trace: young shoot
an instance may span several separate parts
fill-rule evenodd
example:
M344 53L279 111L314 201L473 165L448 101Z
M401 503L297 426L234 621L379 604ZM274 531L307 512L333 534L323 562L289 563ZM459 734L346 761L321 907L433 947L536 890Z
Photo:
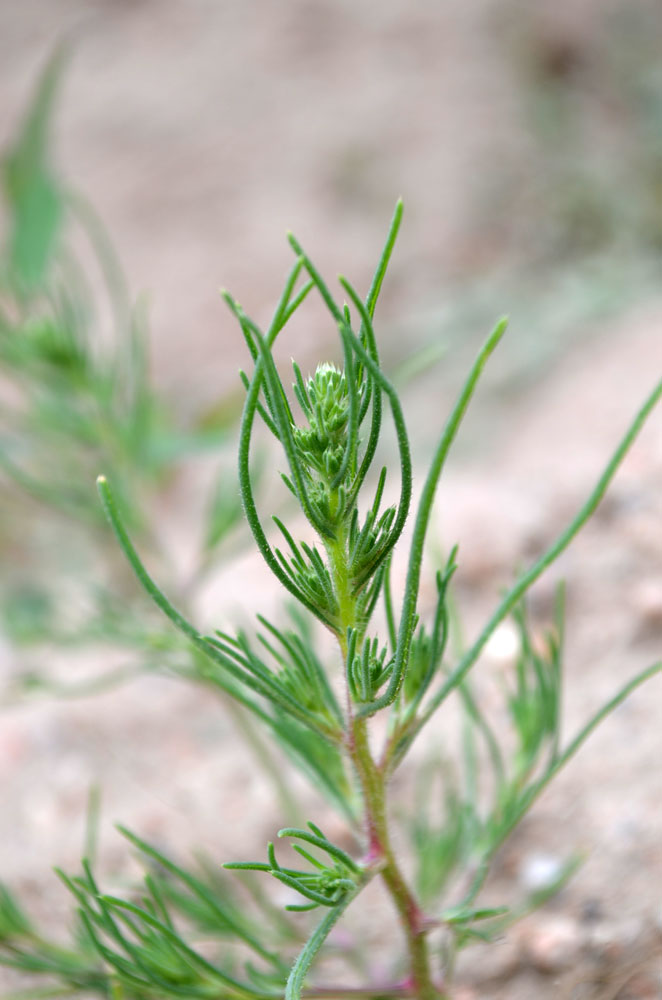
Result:
M546 551L516 578L476 637L459 654L449 640L452 580L463 554L455 547L436 574L433 612L420 601L423 560L437 488L449 454L483 370L507 330L501 319L486 339L446 420L419 493L413 495L411 446L400 396L381 365L375 328L376 308L403 215L398 201L370 287L364 296L343 276L337 288L328 285L299 241L289 237L295 260L269 325L263 330L226 291L223 296L246 342L251 369L242 375L245 394L239 441L238 481L245 514L256 548L294 606L290 626L258 616L254 633L219 631L209 635L178 609L151 576L130 537L107 479L97 481L101 502L120 546L144 589L196 652L189 678L223 691L247 709L337 810L347 825L347 837L329 839L316 823L288 825L277 834L291 845L266 846L266 861L239 860L225 864L239 884L238 891L223 873L193 874L131 833L124 832L148 865L143 890L127 899L101 892L89 863L78 877L61 876L78 904L79 924L72 948L58 950L38 936L9 895L0 896L0 947L5 962L25 971L44 973L68 995L96 993L119 1000L182 997L215 1000L286 1000L366 997L375 1000L442 1000L453 997L452 974L456 952L474 941L490 941L527 907L483 906L480 895L496 851L590 734L635 688L662 671L659 661L631 678L567 741L562 737L563 594L558 595L556 623L543 646L532 641L525 603L528 589L563 552L596 509L644 423L662 395L660 380L635 416L583 506ZM412 821L415 881L393 837L390 776L404 761L416 738L452 695L462 712L462 768L426 765L418 775L424 791L440 782L445 813L440 826L422 807ZM399 925L390 980L337 986L324 972L323 955L329 934L372 879L382 882ZM342 366L322 362L308 378L297 364L283 375L273 355L276 342L310 294L319 296L339 337ZM502 696L512 731L504 737L475 696L473 671L487 642L506 617L515 618L520 650ZM282 479L295 504L296 515L274 517L255 491L252 456L255 428L261 421L278 448ZM404 587L392 587L390 560L408 518L411 523ZM387 426L398 447L393 469L377 465L378 445ZM314 618L332 635L335 655L323 658L315 647ZM288 914L281 914L259 886L266 875ZM244 888L252 895L250 918L238 901ZM303 517L308 540L299 538Z

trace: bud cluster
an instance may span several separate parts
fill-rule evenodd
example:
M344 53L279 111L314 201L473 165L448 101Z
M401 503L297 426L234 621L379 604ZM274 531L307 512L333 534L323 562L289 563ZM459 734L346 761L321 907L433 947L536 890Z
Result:
M305 384L299 377L294 387L297 398L308 421L308 428L294 427L294 439L302 462L306 464L310 473L330 487L341 469L348 439L349 401L345 374L331 364L320 364L315 373Z

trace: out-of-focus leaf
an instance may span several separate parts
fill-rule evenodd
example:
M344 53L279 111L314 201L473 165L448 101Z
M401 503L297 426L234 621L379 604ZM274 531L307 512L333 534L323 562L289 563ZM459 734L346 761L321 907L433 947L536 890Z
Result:
M3 181L11 219L9 254L12 276L23 291L33 292L43 284L57 239L63 213L63 193L50 159L49 132L55 98L67 52L66 46L60 45L51 57L39 80L34 98L17 139L3 161Z

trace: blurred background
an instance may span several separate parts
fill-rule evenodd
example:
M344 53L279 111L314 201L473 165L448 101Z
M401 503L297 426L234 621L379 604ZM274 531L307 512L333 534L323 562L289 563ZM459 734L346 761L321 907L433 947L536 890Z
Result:
M526 306L536 317L536 331L523 335L543 354L563 342L578 319L640 297L641 283L652 278L662 239L662 72L659 62L660 9L655 1L575 0L549 6L508 0L461 3L293 3L263 6L250 3L26 3L18 10L6 5L2 13L2 139L6 143L14 133L40 70L58 38L72 43L54 121L54 156L63 176L92 201L115 240L134 290L149 295L155 372L187 411L236 384L227 350L242 349L217 299L221 283L259 316L268 310L290 261L284 231L293 229L330 274L342 268L358 282L367 279L395 200L403 195L407 214L388 293L407 322L407 343L393 353L409 356L413 342L466 335L446 314L480 304L486 323L505 310L523 324Z
M66 909L49 873L50 864L77 865L90 786L103 788L102 852L108 870L122 869L124 849L110 829L115 819L180 848L194 841L217 857L233 856L242 837L258 850L279 823L279 790L255 775L251 750L237 740L246 722L201 690L165 678L194 672L183 651L134 588L99 514L93 483L98 471L111 473L137 537L171 587L211 628L250 620L249 600L276 601L267 571L251 553L241 523L234 469L244 344L217 292L226 286L259 323L267 321L292 260L285 233L292 229L328 279L342 271L362 291L367 287L398 195L404 197L405 219L378 312L385 365L402 390L421 470L468 363L498 316L510 315L510 328L461 437L440 505L438 535L445 544L460 540L459 596L469 632L520 564L530 561L569 519L662 368L662 8L657 0L558 0L552 5L514 0L254 2L250 0L24 1L0 6L0 147L4 165L1 215L0 525L0 870L43 916ZM591 900L619 943L628 932L643 941L659 917L662 823L655 762L662 751L658 685L618 714L538 810L502 864L503 879L525 880L537 854L555 858L581 841L589 859L552 916L580 923ZM569 731L628 676L658 656L662 640L661 417L654 415L597 518L557 573L569 579ZM281 349L307 369L338 351L328 319L313 307ZM503 996L552 991L549 969L514 961ZM551 583L534 595L541 622L550 614ZM494 670L507 655L508 635L492 653Z

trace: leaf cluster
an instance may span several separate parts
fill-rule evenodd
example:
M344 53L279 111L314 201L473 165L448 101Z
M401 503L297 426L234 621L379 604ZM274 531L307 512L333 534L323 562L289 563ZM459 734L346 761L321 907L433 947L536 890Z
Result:
M105 476L98 477L102 508L140 585L179 635L169 640L128 620L117 630L144 650L150 637L164 668L219 692L266 730L362 838L362 861L329 839L316 824L284 827L304 868L281 864L269 842L266 862L239 861L225 867L267 874L299 898L286 911L318 910L323 914L292 962L292 945L305 937L249 882L253 901L247 910L217 873L207 877L176 863L148 843L123 830L149 869L139 890L125 896L103 893L87 860L78 876L60 875L78 905L74 941L68 951L40 936L6 889L0 896L0 960L26 973L44 973L53 990L52 996L93 991L116 1000L194 997L208 1000L356 995L356 991L310 985L310 969L340 917L372 877L379 877L390 895L403 931L409 977L403 983L395 961L393 983L358 987L358 995L438 1000L444 994L438 971L449 981L456 951L476 939L490 939L546 893L512 907L483 907L479 898L497 849L595 728L639 685L662 670L658 662L632 678L566 743L561 736L563 601L559 598L555 628L540 645L529 623L524 598L534 583L567 547L598 505L637 434L662 394L659 382L635 417L582 508L544 553L513 580L476 638L462 650L451 643L453 577L460 562L457 546L436 574L436 594L432 610L421 606L421 575L437 488L452 446L485 366L502 338L507 324L502 319L487 338L449 412L412 513L412 452L402 405L393 383L382 370L374 327L376 306L402 218L398 201L370 287L363 298L344 276L339 279L342 301L331 290L304 249L293 235L289 239L294 259L280 299L265 331L226 291L222 297L237 320L253 366L241 375L245 393L239 438L239 494L254 542L272 573L295 604L288 621L276 623L259 614L253 631L208 631L197 626L154 580L133 541L141 521L130 498L154 439L154 411L137 338L127 354L98 362L75 323L60 322L45 274L58 239L59 212L52 210L57 186L46 161L45 131L57 68L46 73L35 111L9 164L8 194L14 199L15 224L43 246L28 268L20 239L10 252L15 303L0 312L1 357L28 383L35 372L56 371L48 405L30 411L36 428L60 396L69 396L59 417L97 462L102 457L118 483L117 500ZM423 729L453 697L460 704L463 740L453 759L460 763L421 770L420 802L411 828L418 884L410 889L390 834L389 782ZM296 362L289 386L280 373L274 354L275 343L310 294L318 295L338 333L343 367L325 363L305 378ZM512 616L519 634L519 652L510 677L504 680L504 706L509 720L507 738L484 709L471 674L495 629ZM259 421L280 448L283 484L295 501L302 520L262 516L256 492L255 429ZM377 454L388 416L397 445L395 502L386 504L387 467L378 467ZM404 586L392 587L391 556L411 516L411 537ZM133 387L140 414L128 409L115 421L127 369L137 368ZM314 623L330 632L339 650L335 667L317 652ZM232 521L232 505L222 498L206 534L212 540ZM443 951L440 971L432 967L428 935L442 929ZM142 438L123 442L122 421L128 412L132 435L143 417ZM30 228L35 205L45 206L43 232ZM441 785L441 819L429 812L438 779ZM381 744L370 730L372 716L384 714ZM573 859L548 891L552 892L572 870ZM44 473L39 488L50 497L52 483ZM81 312L77 303L67 299L67 317ZM384 611L385 637L380 637L377 610ZM77 482L79 467L66 469L69 482ZM65 280L57 294L71 296L72 285ZM15 480L29 474L8 462Z
M41 936L4 886L0 893L0 963L30 975L49 975L61 984L51 996L93 992L113 998L193 997L226 1000L237 998L265 998L281 996L288 969L279 955L265 947L255 929L257 920L281 945L293 936L291 930L269 905L261 906L239 898L228 883L215 872L196 874L123 828L119 829L138 851L147 869L142 887L129 900L102 892L89 862L84 859L80 876L57 873L77 903L77 918L72 945L69 950ZM247 955L242 967L226 953L229 944ZM208 940L215 941L216 957L209 955Z
M324 862L297 843L293 849L311 865L308 871L282 867L277 861L273 842L268 844L269 863L251 862L237 862L224 864L225 869L242 870L252 870L269 873L281 883L296 892L308 901L303 904L287 904L285 909L291 911L307 911L321 906L336 907L346 900L348 893L355 894L361 882L366 880L364 872L346 851L331 842L314 823L308 823L309 830L286 828L278 832L278 838L286 837L295 838L325 853L329 860Z

